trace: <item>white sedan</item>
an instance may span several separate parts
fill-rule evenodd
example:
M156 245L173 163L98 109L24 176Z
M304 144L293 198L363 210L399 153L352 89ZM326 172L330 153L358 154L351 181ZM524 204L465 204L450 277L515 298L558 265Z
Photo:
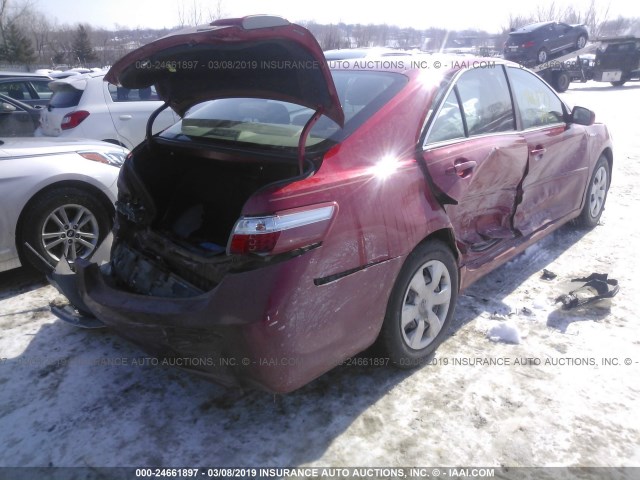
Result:
M52 268L61 258L65 258L71 263L78 257L89 258L111 228L117 191L117 180L119 169L128 153L126 148L99 141L67 139L25 138L0 139L0 272L22 266L26 262L44 272L50 272Z

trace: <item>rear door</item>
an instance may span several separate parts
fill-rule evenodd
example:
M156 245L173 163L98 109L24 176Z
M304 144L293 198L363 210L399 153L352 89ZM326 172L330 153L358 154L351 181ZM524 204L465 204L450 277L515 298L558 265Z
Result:
M427 168L429 181L440 199L454 229L458 246L463 255L463 263L481 255L502 240L514 237L517 233L512 222L518 195L518 189L526 170L528 153L526 141L516 130L514 111L503 67L499 66L494 68L474 69L463 73L448 92L441 106L428 127L423 147L423 159Z
M588 135L584 126L565 123L565 110L560 98L537 76L521 68L508 67L508 73L524 137L528 147L527 173L522 184L522 199L518 205L514 219L514 226L522 235L527 235L579 209L588 175Z
M105 82L104 89L105 101L109 111L115 128L123 143L133 148L144 140L147 122L152 112L162 106L164 102L159 99L153 87L137 89L130 89L113 85ZM172 125L179 119L171 109L165 109L155 120L153 126L153 134L157 133Z

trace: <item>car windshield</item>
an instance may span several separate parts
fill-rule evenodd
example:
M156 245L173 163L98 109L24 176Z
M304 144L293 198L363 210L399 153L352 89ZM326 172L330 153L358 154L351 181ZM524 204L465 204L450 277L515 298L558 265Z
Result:
M282 101L253 98L226 98L206 102L196 105L190 109L182 120L162 133L160 137L165 139L191 141L198 140L256 145L278 148L297 148L303 128L314 113L312 109L299 105ZM344 129L327 117L323 117L314 125L306 142L306 147L312 147L330 139L339 141L341 136L349 133L368 118L395 95L407 83L407 79L403 74L384 72L362 71L344 71L332 71L333 77L341 104L345 114L345 125Z

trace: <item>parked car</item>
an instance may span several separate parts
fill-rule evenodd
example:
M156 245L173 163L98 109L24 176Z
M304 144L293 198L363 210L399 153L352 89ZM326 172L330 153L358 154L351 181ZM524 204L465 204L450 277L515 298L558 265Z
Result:
M104 82L104 71L84 74L74 75L66 78L53 81L49 84L54 93L47 107L41 114L41 128L38 133L48 136L72 138L87 138L105 141L124 146L130 149L144 140L147 121L152 113L163 105L154 88L127 89ZM160 113L154 124L154 133L172 125L178 119L169 108Z
M559 22L541 22L528 25L512 31L509 35L504 47L504 58L528 66L544 63L558 53L579 50L585 47L589 37L587 28L583 24L571 25Z
M97 141L30 138L5 138L0 143L0 265L0 271L15 268L27 263L44 272L50 272L55 264L64 256L72 263L78 258L89 258L111 227L114 211L113 203L116 198L116 182L119 169L128 151L124 148Z
M337 66L331 70L311 32L279 17L260 16L217 21L207 29L190 29L162 38L126 55L112 67L106 79L132 89L154 86L183 120L135 149L121 170L113 245L109 262L78 260L76 277L59 270L51 278L71 297L85 299L77 307L153 353L224 384L257 386L275 392L290 392L378 341L382 362L407 368L422 364L445 338L459 291L571 219L592 228L602 215L611 176L612 152L607 127L594 123L594 113L578 106L570 110L545 82L517 64L498 60L492 69L479 59L460 62L453 56L439 58L441 68L412 69L409 61L371 69Z
M614 86L619 87L632 80L640 80L640 39L632 36L626 36L622 37L606 38L599 39L600 43L599 47L596 53L594 72L593 76L595 81L609 82Z
M26 74L20 74L20 76L13 76L13 72L0 73L0 93L14 99L32 106L46 106L52 96L52 92L49 86L50 78L44 75Z
M0 94L0 138L13 137L26 137L33 136L35 131L39 124L40 113L40 109L36 108L13 99L4 95Z

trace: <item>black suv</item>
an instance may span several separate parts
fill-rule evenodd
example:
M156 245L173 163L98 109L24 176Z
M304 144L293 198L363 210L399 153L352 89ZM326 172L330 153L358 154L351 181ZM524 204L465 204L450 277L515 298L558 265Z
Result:
M640 80L640 38L636 38L631 36L626 37L608 38L599 39L600 45L596 53L594 73L594 80L598 81L609 82L614 86L621 86L629 80Z
M558 22L542 22L528 25L511 31L505 45L503 58L529 66L545 63L554 55L564 51L568 52L584 48L588 39L588 31L584 25L570 25Z

